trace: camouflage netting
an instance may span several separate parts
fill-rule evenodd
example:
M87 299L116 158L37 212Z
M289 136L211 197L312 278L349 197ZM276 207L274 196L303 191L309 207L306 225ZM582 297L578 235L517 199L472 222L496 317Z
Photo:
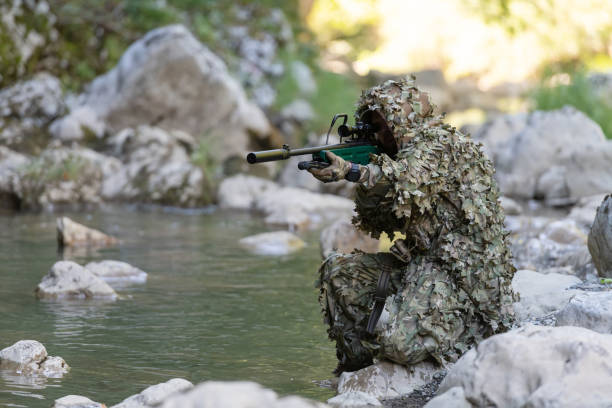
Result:
M432 108L425 93L419 92L411 79L399 82L389 81L364 93L358 103L357 115L361 116L365 110L377 110L384 115L398 145L398 153L392 158L385 153L375 156L366 169L370 172L368 185L360 185L357 191L355 225L377 238L383 231L392 236L396 231L406 234L404 242L410 250L411 261L399 267L392 265L393 276L400 272L402 283L386 301L391 317L379 325L375 337L364 341L367 336L363 331L372 306L377 279L365 279L358 272L373 262L364 260L377 254L358 254L329 258L321 268L321 298L331 338L337 341L341 363L363 353L405 364L413 364L430 357L440 362L453 361L475 343L488 336L509 329L513 321L511 280L514 273L497 186L493 178L494 168L481 151L481 146L431 114ZM362 362L369 359L359 356Z

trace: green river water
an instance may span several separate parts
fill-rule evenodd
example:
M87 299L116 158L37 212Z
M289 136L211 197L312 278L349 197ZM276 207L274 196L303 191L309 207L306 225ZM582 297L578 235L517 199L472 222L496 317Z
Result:
M92 260L113 259L125 261L150 273L147 282L116 288L121 298L114 302L78 301L40 301L35 298L34 289L55 261L62 259L56 250L55 221L60 214L25 214L0 216L0 349L23 339L33 339L44 343L50 355L63 357L72 369L61 379L24 378L0 371L0 407L51 407L54 399L70 394L82 395L111 406L151 385L179 376L196 383L208 380L250 380L258 382L282 395L295 394L324 401L334 393L314 382L329 379L336 362L333 344L327 340L313 283L320 260L317 230L302 236L309 245L297 254L281 257L267 257L248 254L238 247L237 241L245 236L269 230L260 219L247 214L203 211L185 212L157 208L139 212L129 208L114 208L92 213L65 213L68 217L120 237L121 245L100 251L67 253L65 257L82 264Z

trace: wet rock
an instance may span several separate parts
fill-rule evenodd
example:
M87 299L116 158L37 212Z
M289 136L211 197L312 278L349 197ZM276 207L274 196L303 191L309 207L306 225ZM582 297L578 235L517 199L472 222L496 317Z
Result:
M190 135L180 131L166 131L157 127L139 126L135 128L127 128L110 138L108 143L114 155L120 159L124 164L117 176L118 180L115 184L116 190L108 194L111 198L128 201L150 202L167 205L176 205L186 207L191 207L208 204L212 201L212 192L202 169L191 162L190 155L196 142Z
M117 295L113 289L105 282L86 269L72 261L60 261L55 263L36 288L36 294L39 298L62 299L84 299L99 298L112 300L116 299Z
M588 248L593 260L593 262L600 276L607 277L612 277L612 217L611 213L612 203L612 197L607 194L597 211L596 216L593 222L591 230L588 236Z
M46 349L42 344L34 340L21 340L9 347L5 348L0 351L0 368L6 370L10 370L22 375L39 375L51 378L61 378L70 368L61 357L56 357L48 356Z
M193 388L193 384L185 379L175 378L163 383L151 386L142 391L141 393L133 395L111 408L147 408L159 405L166 399L171 396L178 393L184 392Z
M166 399L159 407L164 408L219 408L223 407L242 408L324 408L328 405L292 396L281 398L273 391L265 388L258 384L251 382L223 382L209 381L197 385L192 389L186 392L173 395Z
M348 254L357 249L367 253L373 253L377 252L380 244L378 240L370 237L368 234L357 229L348 219L337 221L325 228L321 233L320 241L321 255L323 259L327 258L332 252L339 252L344 254Z
M608 334L612 334L612 292L607 291L601 292L587 292L579 293L572 297L568 304L556 314L556 326L572 326L583 327L601 333Z
M143 124L151 124L169 131L181 130L193 135L204 135L201 140L208 143L215 158L221 160L232 154L246 152L250 143L255 146L278 144L270 142L271 130L265 114L254 104L248 100L240 84L229 74L223 61L197 40L183 25L172 25L153 30L130 46L121 58L116 67L104 75L95 79L78 99L78 105L89 107L115 132L128 127L133 127Z
M508 197L503 196L500 198L501 204L502 206L506 215L521 215L523 211L521 205L516 201Z
M371 395L360 391L355 392L349 392L338 395L328 400L327 403L333 407L340 408L355 408L378 407L383 406L379 400Z
M603 407L612 403L612 388L608 387L612 379L612 373L609 369L608 358L612 353L612 336L597 333L586 329L574 327L544 327L529 326L493 336L485 340L462 356L450 370L440 387L441 394L455 387L463 387L466 399L474 406L521 407Z
M268 191L275 192L281 187L272 181L252 176L244 175L239 174L225 179L220 183L217 195L219 206L224 209L245 210L249 210L253 208L256 198Z
M465 398L464 391L462 387L457 386L451 388L442 394L434 398L427 403L424 408L472 408L472 405Z
M76 222L67 217L61 217L57 219L57 238L59 247L80 246L108 246L117 244L118 240L114 237L108 235L100 231L87 227L84 225Z
M48 141L46 130L49 123L62 114L65 110L60 81L49 74L42 73L37 75L31 80L20 82L9 88L0 90L0 143L10 148L37 153Z
M106 405L93 401L83 396L77 395L70 395L62 397L56 400L52 408L106 408Z
M548 112L538 111L532 113L498 117L484 125L473 137L482 142L486 152L495 163L497 180L504 195L523 198L542 198L553 204L565 204L573 202L582 197L612 190L612 175L605 171L612 156L612 142L606 140L604 135L598 125L582 113L571 107Z
M513 290L520 295L520 300L514 304L514 308L517 320L521 321L530 318L543 316L563 308L578 291L574 290L567 290L570 286L581 283L581 280L574 276L562 275L557 273L543 274L534 271L526 270L520 270L515 273L512 283Z
M432 381L433 377L439 370L434 364L427 362L420 363L416 365L408 367L403 366L383 361L354 372L345 372L341 374L338 384L338 395L351 392L363 392L372 396L378 399L400 397L398 396L409 394L417 388L421 387Z
M304 248L305 244L298 236L286 231L278 231L273 232L263 233L243 238L239 242L240 245L246 249L256 254L263 255L286 255Z
M78 107L67 115L56 120L50 125L49 130L50 134L55 138L64 142L97 140L102 139L105 134L106 126L104 122L98 117L96 112L88 106Z
M101 279L108 283L116 283L129 282L142 283L147 280L147 273L125 262L110 260L105 260L98 262L91 262L85 265L85 268Z

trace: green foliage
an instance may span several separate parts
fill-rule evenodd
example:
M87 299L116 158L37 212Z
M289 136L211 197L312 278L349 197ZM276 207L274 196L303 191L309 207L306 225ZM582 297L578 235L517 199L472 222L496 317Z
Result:
M52 183L56 182L77 180L79 177L86 164L84 160L80 158L71 156L62 161L57 163L51 163L43 157L39 157L28 164L22 171L22 176L27 179L33 180L37 180L42 184Z
M313 122L310 126L311 130L319 132L327 131L331 120L334 114L339 113L348 113L351 121L350 116L354 110L354 107L361 93L361 84L354 78L321 70L315 71L315 77L318 87L316 94L313 97L311 102L315 112L315 118Z
M533 109L544 110L551 110L558 109L566 105L570 105L581 111L597 123L599 124L607 138L612 138L612 103L601 95L594 87L584 72L578 71L572 74L565 72L558 73L554 75L550 73L545 76L541 84L530 94ZM565 83L554 83L560 79L565 79Z

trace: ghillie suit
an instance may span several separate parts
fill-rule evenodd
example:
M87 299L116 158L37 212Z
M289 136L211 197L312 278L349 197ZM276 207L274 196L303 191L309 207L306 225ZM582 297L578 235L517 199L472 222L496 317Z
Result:
M392 237L396 231L406 236L392 247L392 253L369 254L358 252L347 255L333 254L320 267L320 298L330 339L337 341L338 371L352 371L371 364L374 357L410 366L429 358L439 362L454 361L470 347L487 336L509 329L513 321L511 280L514 274L497 186L493 178L494 168L481 151L481 146L442 121L442 116L433 116L427 94L420 92L411 80L389 81L362 93L355 116L360 120L374 113L386 123L378 134L392 135L396 148L375 156L368 166L359 166L360 177L356 197L356 216L352 223L377 239L383 231ZM390 272L389 290L383 314L372 335L365 330L373 305L377 282L383 268ZM338 168L350 168L344 162Z

